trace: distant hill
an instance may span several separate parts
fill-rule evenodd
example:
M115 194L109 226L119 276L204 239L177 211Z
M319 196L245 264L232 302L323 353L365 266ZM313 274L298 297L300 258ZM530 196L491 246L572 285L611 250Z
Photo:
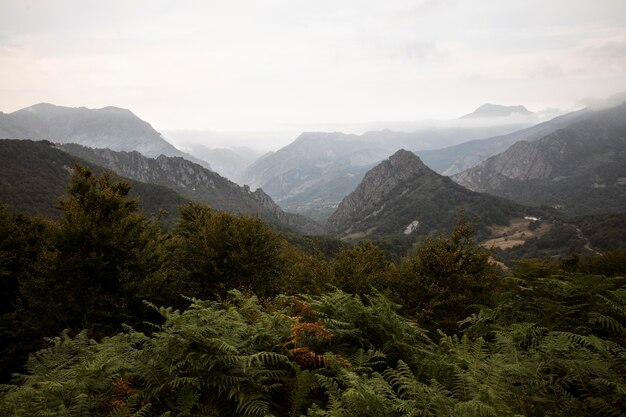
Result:
M107 149L94 149L74 144L58 145L63 150L80 158L111 170L123 176L139 181L167 187L190 200L205 203L216 209L233 213L257 216L269 223L285 228L293 229L302 233L314 234L321 233L321 226L309 219L290 213L285 213L261 188L253 192L247 186L242 187L217 174L183 158L160 156L155 159L148 158L137 152L118 152Z
M539 205L549 205L561 209L570 214L585 214L626 211L626 103L614 108L587 112L575 121L562 128L535 141L519 141L504 152L488 159L479 165L454 176L456 182L472 190L486 192L511 199L524 204Z
M405 150L401 150L366 173L363 180L353 192L343 199L336 211L329 218L326 226L329 233L344 238L369 238L402 233L406 234L425 235L437 231L446 231L452 229L461 211L475 224L480 238L488 235L488 227L492 225L507 225L511 219L528 213L527 209L519 204L496 197L467 190L446 177L440 175L429 168L413 153Z
M43 140L48 140L55 143L75 143L95 148L107 148L119 151L137 151L146 156L154 158L162 154L168 156L178 156L200 164L210 169L210 165L206 162L180 151L164 139L151 125L137 117L130 110L114 107L107 107L99 109L75 108L66 107L45 103L41 103L8 114L0 113L0 138Z
M78 163L91 168L93 172L102 173L104 169L56 148L52 143L45 141L15 140L0 140L0 204L5 204L11 209L30 215L42 215L48 217L58 217L61 212L54 207L59 197L66 194L69 180L74 164ZM179 206L190 201L170 189L162 186L125 179L131 186L131 195L139 197L140 207L149 215L157 215L160 209L164 209L168 214L166 220L173 221L177 216Z
M416 152L420 157L430 168L443 175L453 175L477 165L488 158L504 151L516 142L523 140L532 141L537 140L571 123L584 117L588 110L585 109L568 113L545 122L507 134L472 140L456 145L434 150L420 150Z
M245 180L252 188L261 187L282 207L286 210L303 214L322 221L329 216L343 198L357 187L366 171L401 148L413 150L438 148L451 143L457 143L467 140L486 137L519 129L521 125L498 125L500 126L464 127L444 127L424 129L414 132L396 132L389 130L373 131L358 135L335 132L309 132L301 134L295 141L275 152L259 159L248 168Z
M516 115L529 116L534 114L521 105L511 106L507 106L492 104L483 104L473 112L463 116L461 118L467 119L468 118L483 118L504 117L508 117L512 115Z

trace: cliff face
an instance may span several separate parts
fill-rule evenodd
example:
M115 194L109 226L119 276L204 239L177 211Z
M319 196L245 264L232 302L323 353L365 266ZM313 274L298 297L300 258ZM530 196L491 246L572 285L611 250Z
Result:
M291 228L306 233L319 233L321 227L315 223L283 211L260 189L252 193L247 186L242 187L199 165L179 157L167 157L162 155L154 159L147 158L136 152L117 152L107 149L93 149L74 144L60 145L60 148L71 154L114 171L120 175L140 181L165 186L191 200L207 204L213 208L238 214L257 216L267 222L283 227Z
M518 205L489 196L470 191L452 182L449 178L441 176L425 166L415 154L404 150L400 150L368 172L355 191L343 199L339 206L327 222L327 232L336 236L359 238L369 236L381 236L393 234L427 234L436 230L449 230L455 223L462 211L470 217L479 216L479 228L486 229L486 225L507 223L513 216L520 214L525 210Z

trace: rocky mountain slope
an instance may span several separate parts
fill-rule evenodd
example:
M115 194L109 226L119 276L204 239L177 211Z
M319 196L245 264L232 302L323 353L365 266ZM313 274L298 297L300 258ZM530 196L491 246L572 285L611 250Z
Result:
M161 185L171 189L190 200L205 203L216 209L235 213L256 216L271 224L296 230L302 233L312 234L321 233L321 227L311 220L291 213L285 213L261 188L253 192L246 186L242 187L199 165L179 157L167 157L162 155L154 159L148 158L137 152L118 152L107 149L93 149L74 144L58 145L63 150L80 158L111 170L123 176L142 182Z
M104 172L103 168L78 158L56 148L52 143L45 141L15 140L0 140L0 204L5 204L11 209L30 215L41 215L49 217L57 217L60 213L55 207L58 198L66 193L70 176L75 162L88 167L93 171L99 173ZM138 197L141 208L149 215L158 215L161 208L167 212L165 221L174 221L177 215L179 206L190 201L170 189L159 185L124 179L131 184L131 195Z
M344 238L353 238L376 237L400 233L421 235L451 229L462 211L476 224L480 236L486 236L488 226L508 224L511 218L522 216L527 212L526 208L516 203L488 195L474 192L461 187L448 178L438 174L426 166L414 153L404 150L400 150L368 172L357 188L343 199L336 211L329 218L326 226L329 233Z
M537 140L584 117L588 110L585 109L568 113L545 122L507 134L467 141L463 143L435 150L420 150L416 152L427 165L437 172L448 176L453 175L477 165L491 156L503 152L513 144L521 140L532 141Z
M519 141L507 150L488 159L479 165L454 176L456 182L468 188L501 196L526 204L555 206L573 214L597 213L626 210L626 103L614 108L587 112L576 121L536 141Z
M463 127L435 127L414 132L374 131L358 135L339 133L308 132L301 135L291 144L258 160L248 168L245 182L253 187L262 187L282 207L287 210L304 214L322 221L335 209L343 197L356 188L366 171L401 148L413 150L438 148L450 144L515 130L521 125L499 125L497 126Z
M137 117L130 110L113 107L107 107L99 109L73 108L41 103L8 114L0 113L0 138L46 140L57 143L75 143L95 148L107 148L119 151L137 151L146 156L154 158L162 154L168 156L178 156L198 163L210 169L210 165L203 161L179 150L162 138L161 134L154 129L151 125Z

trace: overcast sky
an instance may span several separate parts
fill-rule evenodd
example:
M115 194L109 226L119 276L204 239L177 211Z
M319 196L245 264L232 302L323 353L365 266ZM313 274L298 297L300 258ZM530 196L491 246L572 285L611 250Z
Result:
M548 107L569 109L581 106L586 100L601 98L626 90L626 0L592 0L489 1L385 0L270 0L178 1L0 0L0 111L9 112L40 102L95 108L111 105L128 108L158 129L273 130L291 126L394 121L453 118L469 112L482 103L522 104L535 111Z

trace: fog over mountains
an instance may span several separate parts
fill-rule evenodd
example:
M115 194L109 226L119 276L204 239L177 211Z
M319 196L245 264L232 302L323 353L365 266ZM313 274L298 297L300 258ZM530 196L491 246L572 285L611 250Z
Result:
M538 124L538 116L521 105L509 106L487 104L456 120L436 123L412 132L386 130L370 131L359 135L339 132L304 132L289 145L264 155L247 148L213 148L198 144L192 147L194 156L183 152L172 145L147 123L128 110L112 107L94 110L39 104L8 114L0 113L0 137L46 139L60 144L60 148L91 164L111 170L127 178L168 188L184 199L206 203L219 210L258 216L273 224L307 233L321 233L321 225L328 221L326 232L339 236L381 236L388 233L400 233L412 224L428 231L447 226L462 209L481 218L481 230L485 231L490 221L504 223L528 210L511 202L506 203L468 190L488 193L531 206L549 206L574 214L617 212L624 206L626 113L623 105L602 110L585 109L565 114ZM387 175L398 180L392 185L383 178ZM452 175L455 182L469 189L460 188L445 175ZM415 174L420 180L403 178ZM386 183L382 189L371 184ZM210 164L218 173L207 170Z

